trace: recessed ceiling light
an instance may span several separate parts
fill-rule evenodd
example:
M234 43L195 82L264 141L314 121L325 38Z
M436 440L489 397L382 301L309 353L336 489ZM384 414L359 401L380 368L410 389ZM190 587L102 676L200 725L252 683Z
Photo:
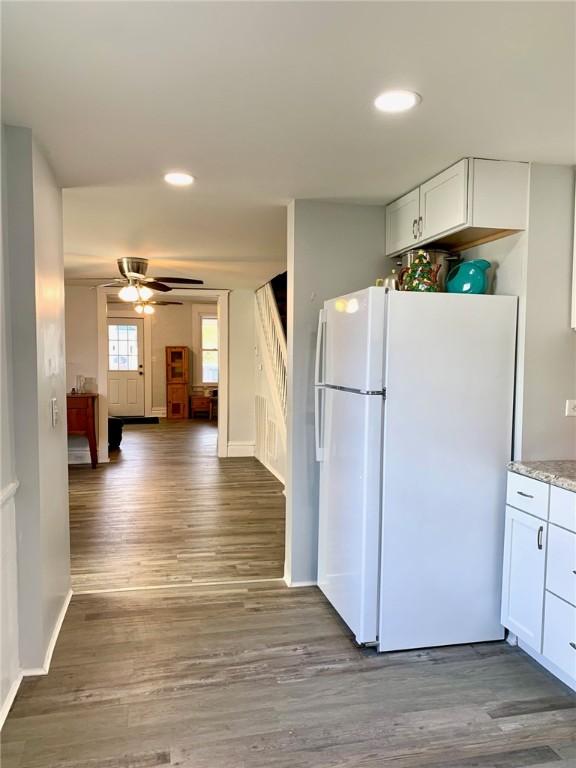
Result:
M414 107L422 101L421 96L415 92L404 90L390 90L384 92L377 97L374 102L375 107L380 111L390 113L396 113L406 111Z
M188 186L193 184L194 180L193 176L185 172L169 172L164 175L164 180L169 184L176 186Z

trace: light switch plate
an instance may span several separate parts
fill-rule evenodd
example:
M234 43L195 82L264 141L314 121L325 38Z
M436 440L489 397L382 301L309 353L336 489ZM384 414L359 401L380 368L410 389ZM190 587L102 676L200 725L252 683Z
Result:
M576 399L569 399L571 400L566 400L565 415L572 417L576 417Z
M51 424L54 429L58 423L59 419L59 411L56 397L50 399L50 404Z

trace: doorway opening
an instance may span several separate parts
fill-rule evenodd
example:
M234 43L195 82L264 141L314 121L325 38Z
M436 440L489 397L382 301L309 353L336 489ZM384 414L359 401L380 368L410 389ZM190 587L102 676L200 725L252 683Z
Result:
M99 426L106 420L106 460L93 471L87 463L70 468L70 512L72 581L76 593L109 591L282 578L284 569L285 503L282 484L252 455L227 454L229 337L228 292L177 297L178 306L156 307L155 313L136 318L132 308L119 305L116 294L97 288L98 340ZM114 447L114 422L122 421L121 441Z

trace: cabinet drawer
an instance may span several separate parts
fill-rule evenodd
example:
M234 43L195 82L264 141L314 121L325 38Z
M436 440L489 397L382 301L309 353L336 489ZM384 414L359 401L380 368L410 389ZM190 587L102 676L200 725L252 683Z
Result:
M550 495L550 520L554 523L570 530L576 533L576 493L556 486L551 486Z
M570 677L576 680L576 608L563 601L548 591L546 595L544 630L543 655Z
M550 486L545 483L513 472L509 472L507 486L507 504L544 520L548 520L548 506Z
M550 524L548 533L547 569L546 582L546 588L576 607L576 534Z

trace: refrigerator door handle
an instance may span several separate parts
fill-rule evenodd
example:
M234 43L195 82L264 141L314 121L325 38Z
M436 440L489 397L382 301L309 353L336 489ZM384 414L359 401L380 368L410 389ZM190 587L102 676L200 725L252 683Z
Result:
M324 388L317 386L314 388L315 394L314 423L315 441L315 457L317 462L323 462L323 441L322 437L324 417L323 411L324 401Z
M325 324L325 312L322 308L319 313L316 344L315 371L314 382L316 386L323 384L324 370L323 360Z

